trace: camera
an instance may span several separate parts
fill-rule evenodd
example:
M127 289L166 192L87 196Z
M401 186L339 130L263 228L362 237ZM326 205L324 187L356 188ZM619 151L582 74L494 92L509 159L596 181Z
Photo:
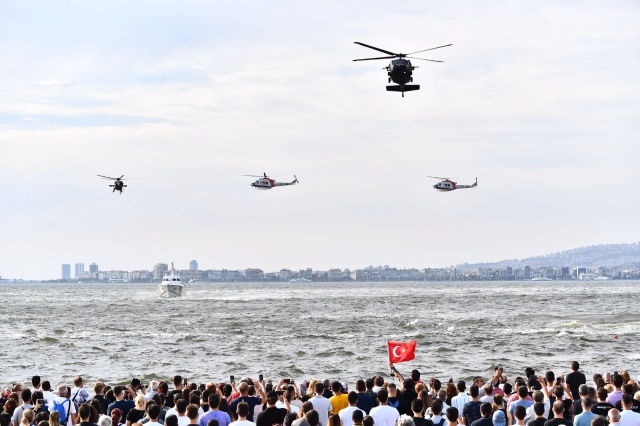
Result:
M263 374L259 374L259 380L258 378L259 382L261 382L263 381Z

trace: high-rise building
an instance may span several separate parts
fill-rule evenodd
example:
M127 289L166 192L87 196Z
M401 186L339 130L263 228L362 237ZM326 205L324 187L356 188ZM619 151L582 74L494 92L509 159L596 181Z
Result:
M63 280L67 280L71 279L71 272L70 274L71 268L70 270L71 266L70 264L62 264L62 278Z
M197 271L198 269L198 264L196 260L191 260L190 265L190 270L193 271Z
M81 278L81 277L84 272L84 264L82 263L76 263L75 266L75 274L74 278L77 279Z
M92 274L97 273L99 269L98 265L94 263L93 262L90 266L90 268L89 272Z
M168 271L168 265L163 263L159 263L155 265L154 264L153 273L153 277L154 281L161 281L163 277L164 273Z

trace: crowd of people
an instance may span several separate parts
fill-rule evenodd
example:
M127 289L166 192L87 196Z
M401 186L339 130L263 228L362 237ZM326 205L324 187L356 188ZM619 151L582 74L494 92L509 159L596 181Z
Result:
M449 380L442 382L435 378L423 380L419 371L414 369L406 379L391 363L392 381L379 376L356 380L351 391L347 382L314 379L300 383L284 378L274 382L247 377L237 382L232 375L228 383L191 383L179 376L174 376L171 386L167 381L153 380L146 384L135 378L127 385L110 386L101 382L94 383L91 391L85 388L82 377L74 377L73 388L65 384L52 388L50 383L35 375L29 388L17 383L5 388L0 399L0 426L289 426L608 426L640 426L640 377L633 381L627 371L596 374L590 384L575 360L570 366L572 371L564 377L551 371L539 375L531 368L524 369L524 375L509 381L502 368L496 368L491 378L476 377L470 382Z

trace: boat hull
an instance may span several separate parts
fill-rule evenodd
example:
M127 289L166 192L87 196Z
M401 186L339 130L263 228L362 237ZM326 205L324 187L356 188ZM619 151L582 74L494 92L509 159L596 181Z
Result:
M184 285L180 284L158 284L158 290L160 297L167 298L181 297L185 295L186 291Z

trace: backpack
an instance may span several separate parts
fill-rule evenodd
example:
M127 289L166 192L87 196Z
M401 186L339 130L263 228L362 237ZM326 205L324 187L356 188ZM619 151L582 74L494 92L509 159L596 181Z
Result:
M67 410L65 410L64 405L65 402L69 402L69 412L70 410L71 401L69 399L65 399L62 403L59 403L55 400L53 400L53 407L52 409L59 412L60 414L60 424L63 425L66 423L67 419Z
M435 426L443 426L445 422L446 418L444 417L443 416L438 424L436 424L434 423Z

